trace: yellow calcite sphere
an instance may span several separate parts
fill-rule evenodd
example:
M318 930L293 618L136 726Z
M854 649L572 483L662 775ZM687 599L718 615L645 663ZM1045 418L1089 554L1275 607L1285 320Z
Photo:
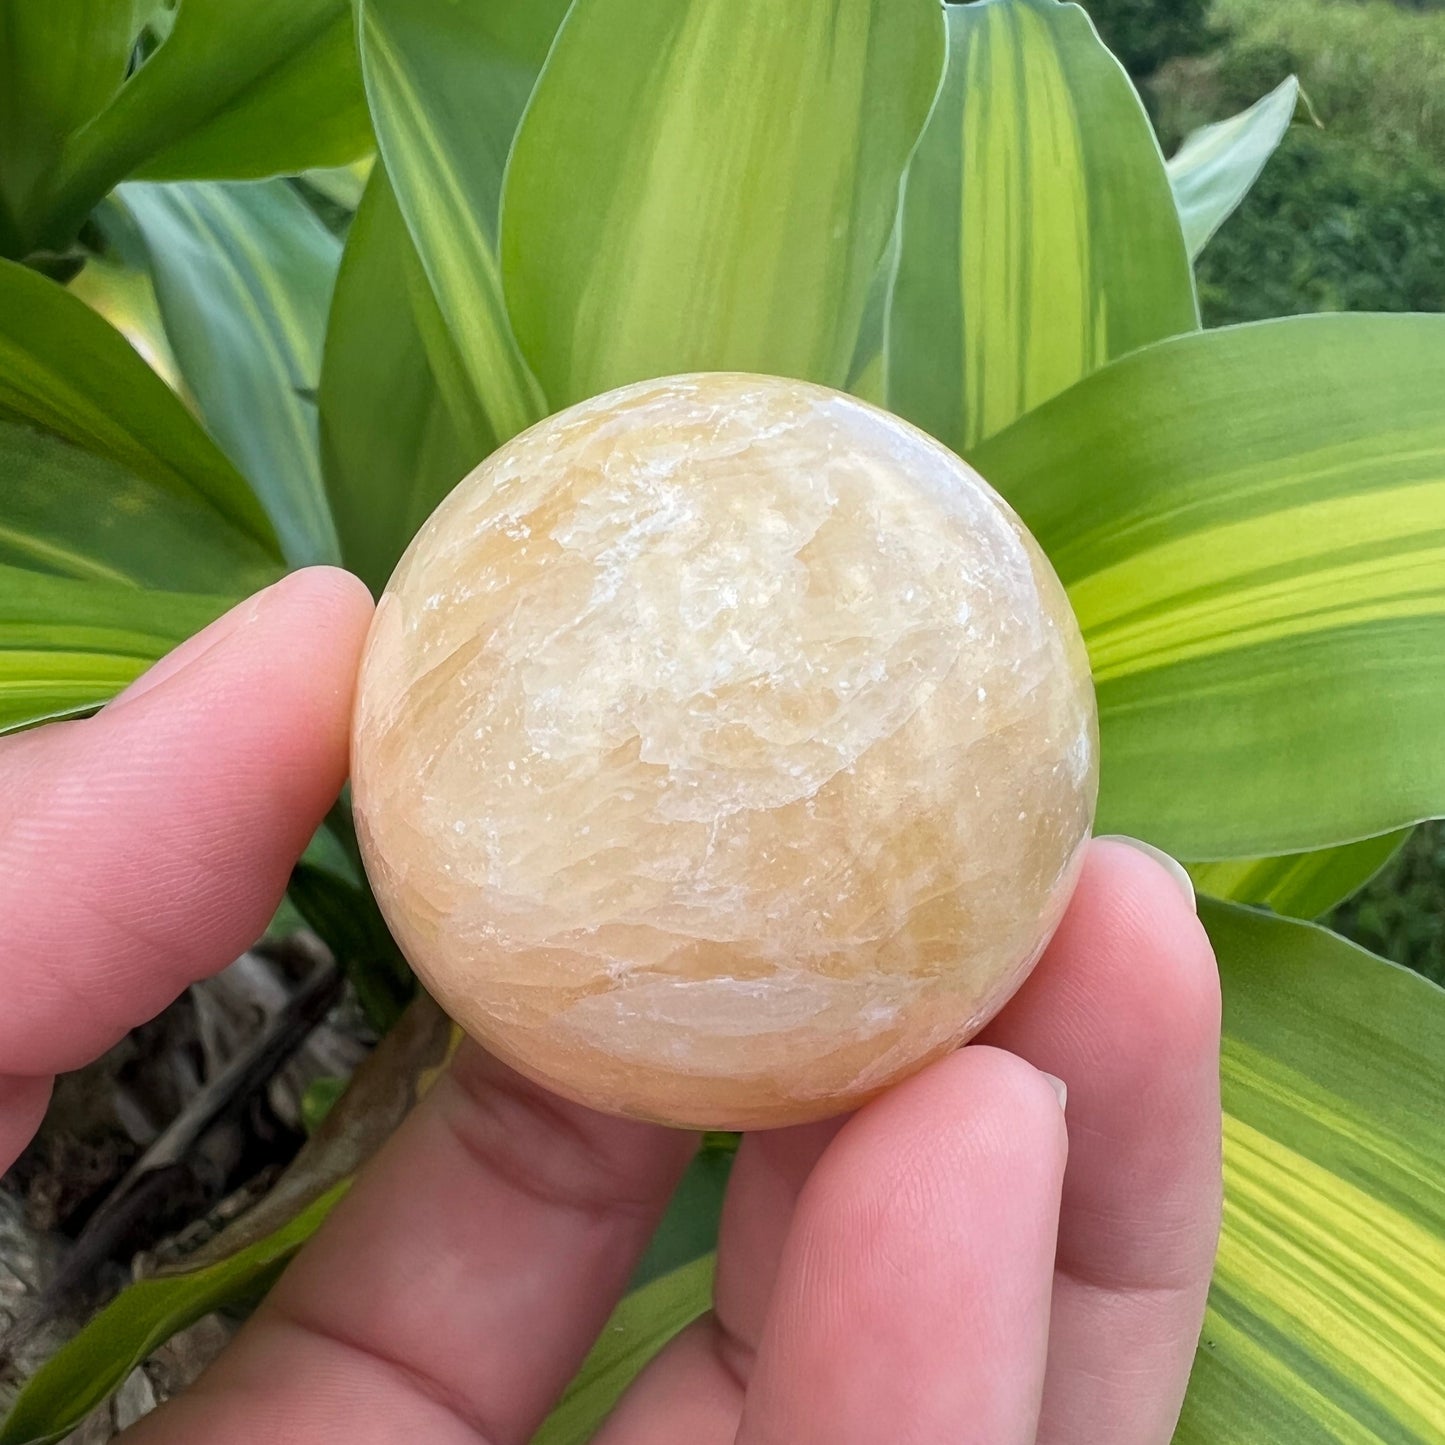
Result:
M414 540L381 599L365 652L353 733L353 797L365 866L400 945L430 990L466 1031L507 1062L561 1094L614 1113L696 1127L747 1128L793 1123L851 1108L973 1035L1021 982L1063 913L1093 816L1098 738L1087 657L1063 590L1041 551L1006 504L959 458L900 419L830 389L758 376L707 373L633 385L560 413L502 447L451 492Z

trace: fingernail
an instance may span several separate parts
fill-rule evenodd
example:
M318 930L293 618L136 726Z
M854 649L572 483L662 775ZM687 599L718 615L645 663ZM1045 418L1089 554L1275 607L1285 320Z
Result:
M1124 835L1100 835L1100 840L1118 843L1129 847L1151 858L1168 872L1186 898L1192 910L1197 911L1196 895L1193 882L1183 864L1164 851L1144 841Z
M1061 1110L1066 1110L1067 1104L1067 1086L1064 1081L1056 1076L1041 1070L1040 1073L1053 1089L1057 1097Z

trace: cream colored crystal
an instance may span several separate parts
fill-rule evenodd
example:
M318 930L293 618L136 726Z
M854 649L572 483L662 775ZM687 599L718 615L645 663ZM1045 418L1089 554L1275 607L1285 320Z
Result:
M971 1036L1018 986L1061 916L1092 819L1098 748L1085 649L1062 589L1042 553L1004 502L959 458L901 420L829 389L756 376L707 374L636 384L554 416L503 447L453 490L412 543L381 600L366 649L352 741L356 815L366 867L396 938L429 988L464 1028L506 1061L560 1093L608 1111L696 1127L741 1128L792 1123L852 1107Z

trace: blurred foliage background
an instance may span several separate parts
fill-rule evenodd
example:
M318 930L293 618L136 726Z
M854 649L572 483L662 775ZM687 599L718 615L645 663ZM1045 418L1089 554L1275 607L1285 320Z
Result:
M1194 128L1243 109L1292 73L1298 75L1308 102L1249 195L1202 254L1197 267L1204 323L1211 326L1317 311L1445 311L1445 0L1084 0L1102 36L1142 88L1167 154ZM1330 926L1363 945L1445 984L1445 822L1421 825L1368 887L1329 917Z

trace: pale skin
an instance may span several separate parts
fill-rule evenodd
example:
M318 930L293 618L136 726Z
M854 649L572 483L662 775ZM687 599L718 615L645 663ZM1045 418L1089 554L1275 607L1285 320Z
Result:
M1095 841L1065 921L1031 979L981 1038L843 1120L747 1136L738 1152L720 1239L716 1307L653 1361L597 1437L601 1445L1166 1445L1179 1410L1202 1318L1220 1213L1219 995L1212 955L1186 892L1160 864L1121 842ZM426 1441L430 1445L523 1445L556 1399L610 1312L696 1144L695 1136L605 1117L553 1098L468 1046L373 1163L227 1351L194 1388L125 1435L135 1445ZM40 1123L55 1073L79 1067L249 945L265 925L297 857L346 776L348 710L371 600L353 577L311 568L242 605L172 654L93 719L49 726L0 741L0 910L6 1007L0 1014L0 1165L8 1167ZM1067 1083L1066 1110L1044 1072Z

